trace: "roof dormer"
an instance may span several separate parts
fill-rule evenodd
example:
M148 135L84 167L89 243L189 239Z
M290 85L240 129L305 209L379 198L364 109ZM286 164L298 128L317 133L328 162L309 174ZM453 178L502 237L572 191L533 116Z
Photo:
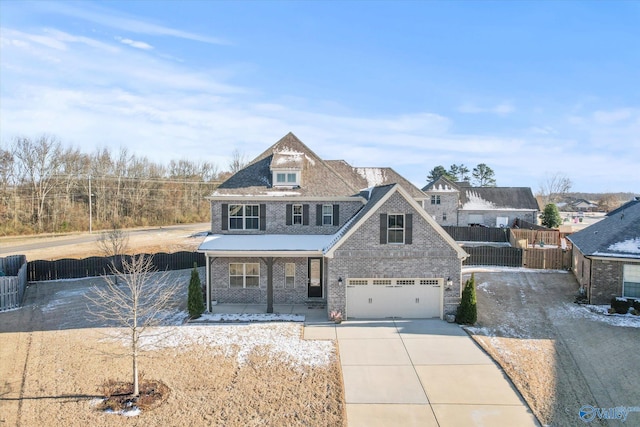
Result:
M274 153L271 161L270 168L272 175L272 187L300 187L302 183L302 171L304 163L304 154L299 152L291 151L283 151Z

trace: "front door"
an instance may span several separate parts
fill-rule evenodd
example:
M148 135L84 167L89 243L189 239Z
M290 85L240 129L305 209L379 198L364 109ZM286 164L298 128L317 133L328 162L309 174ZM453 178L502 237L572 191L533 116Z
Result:
M308 263L308 298L322 298L322 258L309 258Z

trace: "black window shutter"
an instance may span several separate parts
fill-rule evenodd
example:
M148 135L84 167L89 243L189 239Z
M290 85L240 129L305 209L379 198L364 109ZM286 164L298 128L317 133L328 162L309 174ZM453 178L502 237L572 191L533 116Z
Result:
M310 205L307 204L303 205L303 225L309 225L309 206Z
M412 244L412 214L406 214L405 217L405 244Z
M266 204L261 204L259 205L260 217L260 230L265 232L266 228Z
M380 244L386 244L387 242L387 220L388 222L387 214L380 214Z
M321 204L317 204L316 207L316 225L318 226L322 226L322 206Z
M292 206L291 204L287 204L286 207L286 225L292 225Z
M339 206L338 204L334 204L333 207L333 225L335 226L339 225Z
M228 230L228 204L222 204L221 211L222 209L221 222L221 229L224 230Z

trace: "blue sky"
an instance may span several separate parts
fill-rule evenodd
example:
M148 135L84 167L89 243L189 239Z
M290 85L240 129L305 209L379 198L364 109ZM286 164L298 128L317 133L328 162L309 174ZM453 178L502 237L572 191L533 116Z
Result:
M125 146L131 152L162 163L181 158L212 161L225 169L235 148L250 159L291 131L324 159L343 159L355 166L390 166L420 187L425 185L428 171L438 165L464 164L471 169L480 162L493 168L499 186L530 186L535 192L548 176L561 172L572 180L575 192L640 192L640 2L544 1L284 2L135 1L29 2L5 0L0 2L0 143L6 146L16 135L37 136L45 132L88 153L105 146L116 152Z

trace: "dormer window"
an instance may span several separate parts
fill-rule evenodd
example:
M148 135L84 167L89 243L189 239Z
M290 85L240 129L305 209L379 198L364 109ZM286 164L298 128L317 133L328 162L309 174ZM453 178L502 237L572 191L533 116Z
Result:
M300 171L274 171L273 178L274 186L287 186L289 187L300 186Z

